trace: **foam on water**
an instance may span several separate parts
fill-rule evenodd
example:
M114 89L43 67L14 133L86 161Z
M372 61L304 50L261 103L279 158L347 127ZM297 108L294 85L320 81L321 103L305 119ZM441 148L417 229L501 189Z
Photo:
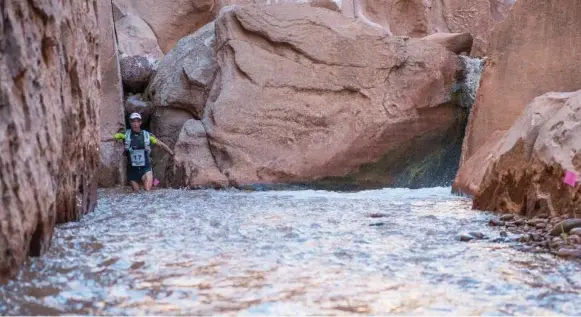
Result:
M522 253L508 245L482 241L467 243L455 239L459 231L480 231L495 238L500 233L485 225L492 215L470 210L471 200L451 195L449 187L417 190L387 189L349 193L318 191L273 191L269 192L157 190L153 192L134 194L112 190L101 190L98 209L79 222L66 224L57 228L52 247L44 257L31 260L16 280L0 288L0 313L5 314L191 314L386 314L454 315L461 314L581 314L579 263L560 260L549 255Z

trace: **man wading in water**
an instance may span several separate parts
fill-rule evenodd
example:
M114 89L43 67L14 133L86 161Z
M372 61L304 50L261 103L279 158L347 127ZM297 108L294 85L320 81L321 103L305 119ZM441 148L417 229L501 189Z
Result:
M102 140L102 142L120 141L124 141L124 145L125 151L129 158L131 164L127 169L127 179L129 180L134 191L137 191L141 188L139 182L142 181L146 191L151 190L153 181L152 166L150 156L151 149L150 144L162 146L161 147L172 156L174 155L173 151L165 144L156 138L149 132L141 129L141 115L138 113L133 113L129 116L131 128L124 133L116 133L113 138Z

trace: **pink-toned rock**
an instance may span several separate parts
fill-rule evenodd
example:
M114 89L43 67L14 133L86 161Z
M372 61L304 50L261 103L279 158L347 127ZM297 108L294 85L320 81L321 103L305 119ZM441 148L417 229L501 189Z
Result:
M423 41L428 41L439 44L445 47L450 51L456 54L464 53L469 54L472 48L473 43L473 39L470 33L436 33L422 38Z
M115 38L115 31L111 11L111 1L99 1L99 20L100 42L99 46L100 58L100 71L101 75L100 84L100 97L101 103L99 107L100 127L100 133L103 138L109 137L118 132L124 130L125 126L123 106L123 93L121 77L117 52L117 42ZM98 184L102 187L111 187L123 183L125 176L125 169L122 145L110 142L100 144L100 164L98 176Z
M145 57L152 61L157 61L163 58L163 54L158 44L157 38L147 23L139 17L134 15L130 15L122 18L115 22L115 29L119 46L119 51L122 56L132 56L136 55Z
M307 182L330 176L343 176L358 170L364 164L375 162L384 154L415 139L441 133L454 125L454 107L439 106L448 100L450 88L459 67L458 57L437 44L422 42L409 42L402 38L387 38L382 30L348 19L333 11L309 6L278 5L238 7L222 13L216 22L216 55L220 69L210 94L203 122L218 168L235 185L284 182Z
M99 92L99 60L98 51L99 33L96 8L97 1L75 2L3 0L0 5L2 14L0 21L0 73L2 77L0 87L0 191L2 195L0 206L0 282L15 275L27 256L38 256L49 246L55 222L74 220L93 209L96 203L96 173L99 162L99 135L98 122Z
M458 175L470 175L476 172L472 169L486 164L477 157L487 157L482 153L476 155L497 131L505 132L511 127L526 105L536 97L551 91L573 91L581 88L581 62L574 53L581 42L581 12L578 1L572 0L560 0L553 2L526 0L519 0L514 4L506 20L496 26L492 34L489 55L478 93L477 100L472 110L467 128L467 134L464 142L461 164ZM457 179L454 187L460 191L470 191L470 185Z
M188 120L184 125L181 131L174 150L175 154L175 162L173 175L174 179L171 182L173 186L194 188L205 187L223 187L229 185L228 179L220 171L210 150L205 129L201 121L197 120Z
M526 213L528 217L543 214L552 216L565 215L581 215L581 205L579 201L581 190L563 183L564 170L569 170L577 173L581 172L581 114L581 91L573 93L549 93L537 98L529 105L511 128L499 142L491 157L489 165L474 199L474 208L484 210L491 210L516 213Z
M173 149L177 141L183 126L189 120L194 118L191 113L180 108L164 107L160 107L152 114L150 123L151 131L156 137ZM173 161L170 155L162 149L158 147L153 147L152 152L153 172L155 177L160 181L160 186L167 186L171 184L168 180L173 180Z
M198 119L202 118L206 101L217 70L217 64L213 57L213 47L215 40L215 29L213 21L196 32L181 39L178 43L165 57L160 63L147 89L146 94L156 107L171 107L183 109L191 113Z
M485 55L491 31L496 23L502 21L508 9L515 0L446 0L438 1L408 0L404 1L394 0L344 0L342 4L342 10L345 15L372 22L389 30L395 35L402 35L414 37L422 37L436 33L471 33L474 39L474 44L472 55L480 56Z
M215 15L214 9L218 9L215 0L198 0L194 1L190 0L113 0L114 5L118 17L133 15L138 16L146 22L152 29L156 36L161 49L165 53L169 52L178 41L185 36L194 32L212 20Z

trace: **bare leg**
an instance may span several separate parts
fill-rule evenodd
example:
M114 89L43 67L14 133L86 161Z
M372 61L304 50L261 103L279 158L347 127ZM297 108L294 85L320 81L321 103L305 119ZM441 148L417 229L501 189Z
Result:
M131 183L132 188L134 192L136 192L140 190L140 186L138 182L133 181L129 182Z
M144 185L144 187L146 191L150 191L152 187L153 180L153 176L152 171L150 171L146 173L142 178Z

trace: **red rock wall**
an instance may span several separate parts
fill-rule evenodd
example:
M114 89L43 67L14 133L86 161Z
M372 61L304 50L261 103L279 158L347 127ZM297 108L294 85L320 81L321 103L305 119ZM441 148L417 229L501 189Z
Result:
M96 181L95 174L99 160L99 143L98 116L99 92L98 71L99 61L98 48L97 1L37 1L3 0L0 4L0 101L0 191L2 198L0 205L0 281L13 276L28 255L38 255L49 245L55 222L72 220L93 209L96 202Z
M581 40L581 6L578 0L558 0L552 1L518 0L511 9L507 18L496 26L492 34L489 55L482 78L476 101L469 119L460 168L456 181L455 188L472 194L477 191L482 173L477 171L485 164L482 160L491 151L490 146L495 142L488 142L491 137L496 137L510 128L527 104L531 102L535 97L551 91L573 91L581 88L581 60L578 53ZM476 180L472 175L480 175Z

